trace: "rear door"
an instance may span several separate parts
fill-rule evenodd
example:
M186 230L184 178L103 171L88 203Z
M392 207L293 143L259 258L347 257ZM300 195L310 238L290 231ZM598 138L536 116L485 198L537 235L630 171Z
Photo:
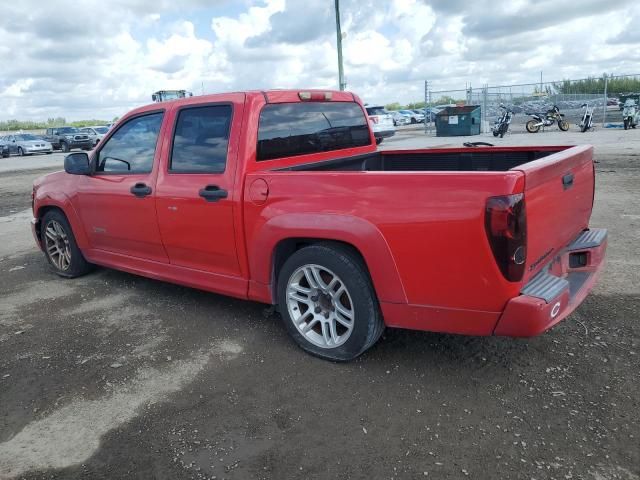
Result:
M234 203L233 198L239 141L244 107L244 94L233 94L224 96L225 101L218 103L187 105L178 106L173 115L171 141L157 184L156 201L158 220L164 245L172 264L218 275L217 288L224 292L237 287L240 272L234 227Z
M95 172L90 176L81 177L77 194L78 209L92 248L133 257L168 263L168 259L162 244L157 222L154 197L159 155L158 140L163 122L164 111L152 111L126 120L100 148L93 157Z
M567 149L532 162L514 168L525 173L525 195L527 230L527 257L525 275L525 281L552 260L556 254L570 243L583 229L587 228L593 204L594 184L593 146L581 146Z

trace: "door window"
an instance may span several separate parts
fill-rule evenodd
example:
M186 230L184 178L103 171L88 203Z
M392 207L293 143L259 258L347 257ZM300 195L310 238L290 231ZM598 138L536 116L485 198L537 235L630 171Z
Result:
M99 151L96 168L96 172L114 172L126 174L133 173L151 173L159 133L164 113L159 112L134 118L123 124L109 139Z
M203 107L187 108L180 110L176 124L169 168L171 172L182 173L221 173L225 171L232 110L231 105L216 105Z

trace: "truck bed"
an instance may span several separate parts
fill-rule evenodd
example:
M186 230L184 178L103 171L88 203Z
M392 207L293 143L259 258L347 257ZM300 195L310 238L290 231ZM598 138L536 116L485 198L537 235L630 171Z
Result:
M444 171L506 171L516 167L564 150L571 147L563 146L545 146L543 147L491 147L432 149L418 150L379 151L368 154L347 157L325 161L297 165L280 169L292 171Z

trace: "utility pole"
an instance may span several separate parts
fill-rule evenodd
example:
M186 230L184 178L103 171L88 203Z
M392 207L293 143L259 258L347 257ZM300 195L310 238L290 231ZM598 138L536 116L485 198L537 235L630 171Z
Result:
M339 88L341 91L345 90L346 86L344 79L343 65L342 52L342 35L340 21L339 0L335 0L336 27L337 41L338 62L339 82Z

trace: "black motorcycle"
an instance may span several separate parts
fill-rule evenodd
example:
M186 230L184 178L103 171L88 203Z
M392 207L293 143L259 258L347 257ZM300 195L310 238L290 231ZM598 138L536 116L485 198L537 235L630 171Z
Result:
M563 114L561 114L558 107L555 105L545 113L531 113L527 112L526 114L534 118L526 123L526 130L530 133L536 133L542 128L550 126L557 122L558 126L561 131L565 131L569 130L569 123L565 119Z
M507 132L513 116L514 112L510 109L501 104L499 108L502 110L501 116L499 118L492 127L492 132L494 137L498 137L503 138Z

